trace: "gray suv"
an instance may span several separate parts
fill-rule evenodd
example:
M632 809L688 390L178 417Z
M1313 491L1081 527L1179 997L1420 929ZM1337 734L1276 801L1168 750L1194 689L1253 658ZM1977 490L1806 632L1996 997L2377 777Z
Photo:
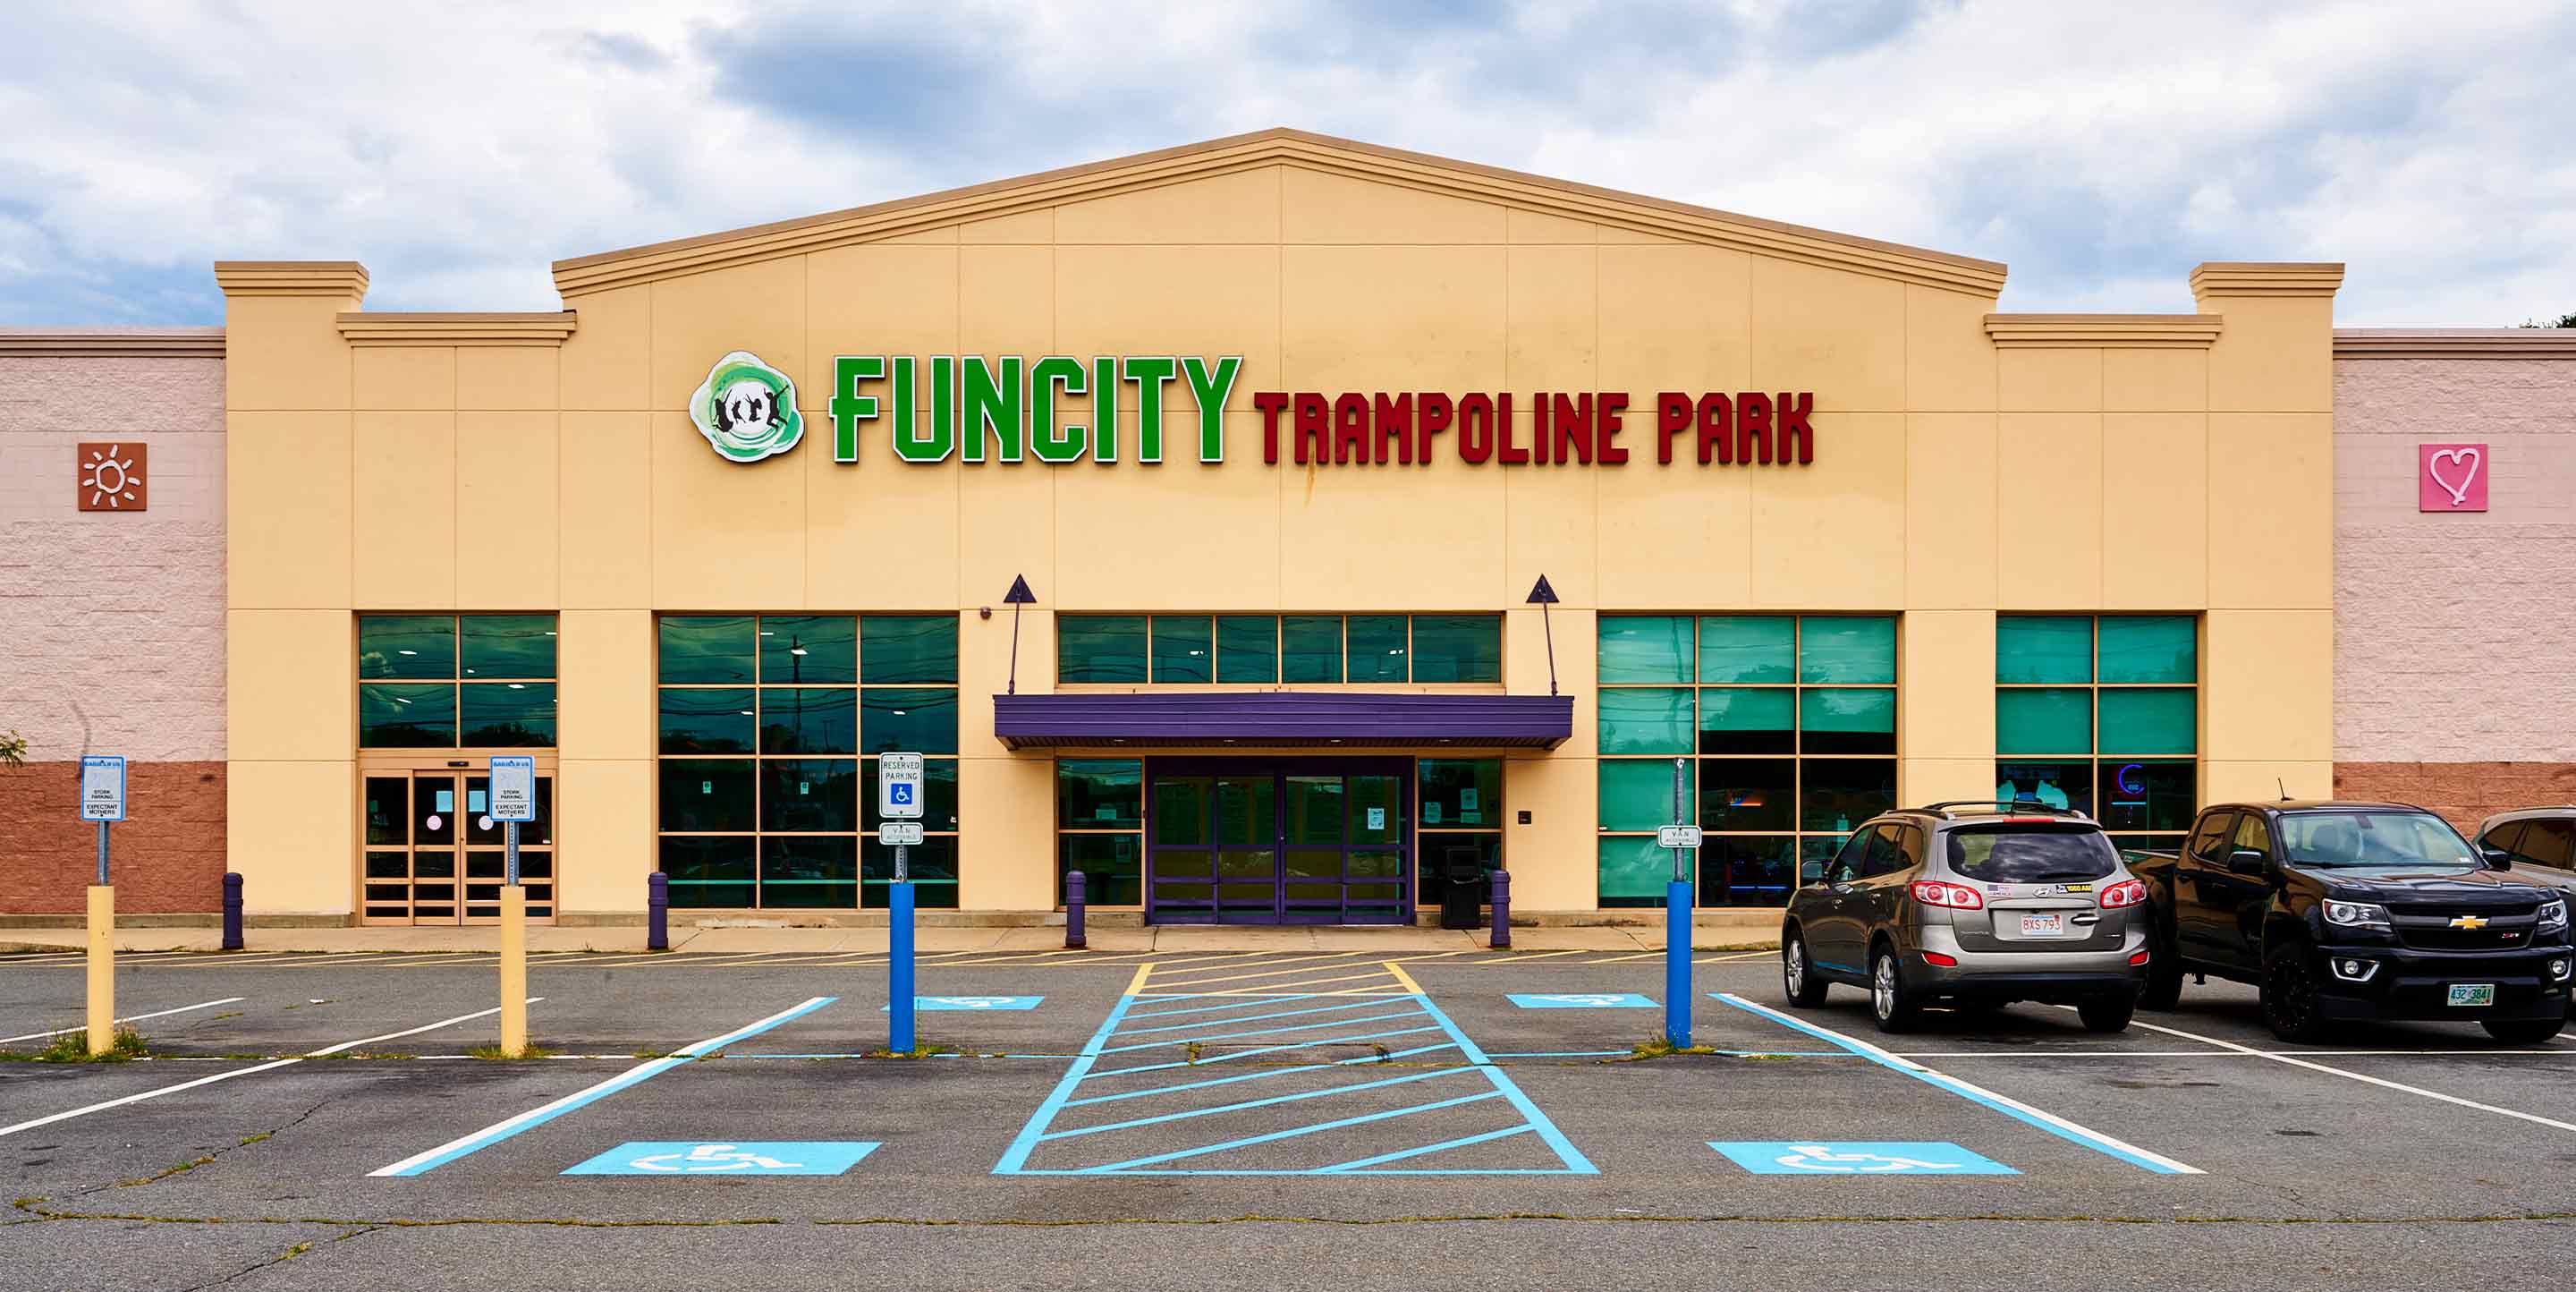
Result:
M2075 1005L2087 1029L2115 1033L2129 1026L2149 957L2145 893L2099 825L2082 813L2030 803L1948 802L1882 814L1857 830L1832 862L1809 862L1786 910L1781 939L1784 989L1793 1006L1817 1006L1833 982L1866 988L1881 1031L1907 1031L1926 1005L1990 1006L2030 1000Z
M2576 807L2560 806L2517 810L2488 817L2475 833L2478 845L2490 863L2528 881L2565 891L2576 892Z

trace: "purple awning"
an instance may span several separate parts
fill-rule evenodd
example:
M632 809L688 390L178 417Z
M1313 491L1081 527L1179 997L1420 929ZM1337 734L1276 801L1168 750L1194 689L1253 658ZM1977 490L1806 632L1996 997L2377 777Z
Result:
M1343 691L1214 692L1206 691L995 695L995 735L1011 748L1135 746L1398 747L1425 746L1552 748L1571 735L1572 698L1483 694L1395 694Z

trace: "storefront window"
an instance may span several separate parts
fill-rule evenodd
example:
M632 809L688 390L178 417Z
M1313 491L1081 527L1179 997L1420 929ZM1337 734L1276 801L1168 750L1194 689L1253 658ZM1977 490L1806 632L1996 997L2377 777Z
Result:
M363 749L550 748L556 744L556 618L552 615L439 615L359 615L358 684L359 747Z
M1502 616L1493 614L1415 615L1157 615L1061 615L1056 619L1060 684L1136 684L1315 685L1385 683L1500 683Z
M1695 870L1696 902L1704 906L1785 904L1802 855L1831 854L1860 821L1896 805L1896 620L1888 616L1734 616L1604 615L1599 621L1598 873L1603 907L1660 905L1673 874L1673 853L1657 846L1653 831L1676 820L1675 760L1681 760L1678 816L1706 832Z
M1473 863L1481 875L1503 866L1503 768L1501 759L1422 759L1417 761L1417 907L1438 909L1447 890L1449 867Z
M957 758L957 622L948 616L671 616L659 619L659 854L674 906L849 909L887 905L893 851L876 841L876 754L894 750L925 754L924 843L909 850L910 871L921 907L956 906Z
M2007 616L1997 619L1997 798L2081 810L2097 818L2122 848L2176 848L2197 810L2197 621L2191 616Z

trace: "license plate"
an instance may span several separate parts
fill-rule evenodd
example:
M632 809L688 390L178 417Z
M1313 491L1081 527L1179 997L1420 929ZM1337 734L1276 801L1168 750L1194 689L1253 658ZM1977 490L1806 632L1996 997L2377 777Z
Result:
M2475 1007L2488 1006L2494 1003L2495 988L2494 984L2453 984L2447 988L2447 1005L2457 1007Z
M2060 914L2025 914L2020 917L2022 935L2028 937L2049 937L2062 936L2064 932L2064 916Z

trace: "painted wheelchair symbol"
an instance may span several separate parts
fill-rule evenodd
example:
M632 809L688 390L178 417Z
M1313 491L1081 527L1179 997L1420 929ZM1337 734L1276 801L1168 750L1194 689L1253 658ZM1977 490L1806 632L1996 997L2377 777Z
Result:
M1803 1170L1831 1173L1877 1173L1954 1170L1968 1164L1953 1162L1933 1162L1914 1158L1866 1153L1837 1153L1821 1145L1791 1145L1789 1153L1777 1156L1775 1160L1782 1166Z
M709 1173L750 1169L771 1170L799 1170L803 1164L785 1161L759 1154L740 1152L732 1144L700 1144L685 1154L668 1153L636 1158L631 1163L632 1167L647 1171L675 1173Z

